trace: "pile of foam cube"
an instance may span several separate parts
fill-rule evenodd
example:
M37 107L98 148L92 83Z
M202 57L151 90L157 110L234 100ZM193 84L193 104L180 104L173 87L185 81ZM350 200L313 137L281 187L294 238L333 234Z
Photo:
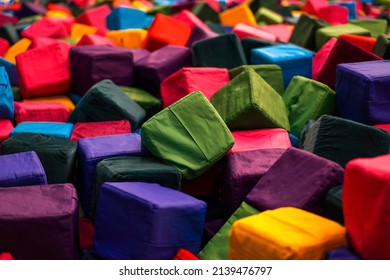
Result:
M389 2L385 0L346 0L330 2L323 0L202 0L114 0L110 1L82 0L42 1L2 1L0 8L0 259L200 260L373 259L390 259L390 71Z

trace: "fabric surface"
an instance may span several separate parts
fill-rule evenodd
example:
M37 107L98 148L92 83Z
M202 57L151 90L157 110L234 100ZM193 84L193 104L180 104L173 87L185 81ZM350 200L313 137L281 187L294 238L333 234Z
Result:
M364 259L370 260L389 259L389 249L390 244L388 239L389 229L389 218L387 214L389 210L388 200L389 178L390 172L388 168L390 160L389 154L377 157L356 159L348 163L346 167L345 180L343 186L343 193L342 200L345 223L351 242L353 249Z
M312 78L312 61L313 53L303 48L290 44L285 44L281 45L260 48L256 49L252 49L251 58L251 64L276 64L280 66L282 70L283 76L284 88L288 88L287 87L293 77L297 75L303 76L308 78Z
M14 153L16 154L4 155L0 156L0 166L7 167L0 169L0 187L28 186L29 185L46 185L47 183L46 175L38 156L35 152L31 151L30 152Z
M374 54L385 59L390 59L390 36L389 36L382 34L380 35L379 35L372 51Z
M344 225L343 207L342 204L342 185L331 188L327 194L324 206L324 217L335 221L343 225Z
M70 139L76 142L83 138L88 138L100 136L131 133L131 128L129 120L119 120L117 121L93 122L77 122L74 126L70 136Z
M316 81L300 76L295 76L291 81L283 96L283 100L286 106L291 129L290 132L296 136L300 137L303 127L309 119L316 120L324 114L331 115L335 113L335 97L336 93L330 88L328 86Z
M330 260L361 260L361 259L351 248L347 247L342 247L340 248L334 249L327 252L327 259Z
M42 134L56 137L65 139L69 139L71 135L74 125L69 123L51 122L21 122L11 131L10 136L20 133L29 133Z
M378 61L354 63L342 64L337 67L336 99L336 103L338 115L347 119L370 125L385 123L390 123L390 119L389 106L390 100L385 93L390 85L390 63L387 59L382 61Z
M227 125L232 131L239 130L245 130L265 128L282 128L288 131L290 130L286 109L282 99L279 94L252 69L247 69L233 79L212 96L211 102Z
M77 181L80 188L80 197L81 203L85 212L88 217L92 216L93 187L96 179L96 165L102 160L108 158L120 156L136 156L143 155L145 152L141 144L141 139L139 135L134 133L122 134L79 139L78 144L78 166Z
M225 153L233 146L234 140L229 130L217 112L202 93L198 92L194 92L168 107L163 110L144 123L142 127L142 142L149 151L156 157L166 163L174 166L179 169L184 179L192 179L202 174L226 154ZM218 141L209 142L209 139L218 139Z
M325 63L330 53L338 39L336 38L331 38L317 51L313 58L312 73L312 79L316 80L318 74Z
M12 91L7 72L6 71L4 67L0 67L0 118L2 119L6 119L13 120L14 116L14 100Z
M72 87L75 92L81 95L85 95L92 86L105 79L109 79L117 85L130 86L133 84L133 54L129 50L122 48L104 45L91 45L87 46L80 46L72 47L69 54L70 71L72 78ZM87 71L84 69L90 69Z
M13 86L17 86L19 85L17 69L15 64L1 57L0 58L0 66L4 67L7 73L9 80L10 84Z
M243 48L247 62L250 62L251 60L251 50L255 48L259 48L269 46L277 45L280 43L276 42L269 42L269 41L251 37L245 37L241 39L241 44Z
M197 67L215 67L231 69L232 68L247 64L245 54L239 40L235 34L225 34L213 38L200 41L195 43L192 47L192 51L193 65ZM226 59L227 56L230 59Z
M344 171L342 167L336 163L302 150L294 148L289 148L272 166L262 178L257 183L252 189L245 200L250 205L261 211L290 206L305 210L319 215L323 214L323 208L327 192L333 187L342 183Z
M218 34L212 31L208 28L209 29L205 29L201 27L197 26L196 26L192 28L191 34L187 42L186 46L190 48L192 48L193 44L199 41L207 39L210 39L218 36Z
M347 245L347 237L345 228L337 223L314 214L303 210L291 207L283 207L278 209L265 211L259 214L244 218L237 221L233 224L229 238L229 259L234 260L286 260L290 259L301 260L312 260L325 259L327 251L336 248Z
M0 144L9 137L9 133L13 130L14 127L11 121L7 119L0 119Z
M157 260L172 259L179 249L186 249L196 255L199 250L207 206L204 202L175 190L162 187L157 184L134 182L125 183L107 183L102 185L98 205L94 241L94 248L97 254L107 259L114 259Z
M60 184L56 185L41 185L5 188L0 188L0 229L2 240L0 244L0 251L11 251L15 259L26 260L60 260L79 259L78 220L78 201L76 191L72 184Z
M0 148L0 154L4 155L18 153L28 151L34 151L38 155L46 174L48 183L51 184L73 182L74 168L76 157L77 143L70 140L40 134L26 133L17 133L3 142Z
M199 258L197 257L189 251L184 249L179 249L176 254L173 258L173 260L199 260Z
M68 119L70 112L68 108L64 105L60 103L44 102L14 102L14 106L15 120L16 124L29 121L32 122L64 122Z
M118 120L129 120L132 129L136 129L145 116L145 110L141 108L138 104L131 99L110 80L102 80L102 81L94 85L80 101L68 117L67 121L72 123L81 122L111 121Z
M59 95L55 96L41 97L35 98L23 99L23 102L42 102L59 103L63 104L65 107L69 109L69 111L73 111L75 107L74 103L72 101L68 95Z
M338 163L343 167L352 159L363 157L373 157L389 153L390 141L390 133L386 131L359 123L334 116L324 115L317 120L308 130L304 139L301 143L301 148L317 155Z

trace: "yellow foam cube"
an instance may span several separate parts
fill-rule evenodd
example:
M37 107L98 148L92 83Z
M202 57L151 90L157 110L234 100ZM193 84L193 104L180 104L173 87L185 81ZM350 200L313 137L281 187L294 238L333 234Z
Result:
M71 111L73 111L75 107L74 103L71 100L67 95L58 95L56 96L50 96L33 98L23 99L23 102L43 102L60 103L64 105L66 107Z
M233 225L229 235L229 258L233 260L286 260L290 259L299 260L311 260L324 259L327 251L347 245L346 229L341 225L333 221L312 213L299 209L291 207L284 207L273 210L270 210L238 220Z
M147 11L151 8L147 6L143 3L139 1L133 1L131 4L132 7L139 9L146 12Z
M142 48L143 44L144 41L147 35L147 31L142 29L126 29L128 30L123 30L109 31L106 33L106 37L114 41L117 46L127 48Z
M73 23L71 27L71 31L70 38L75 39L79 39L83 37L84 35L88 35L88 34L92 35L96 33L98 29L97 27L87 25L78 23Z
M229 26L234 26L239 23L244 23L249 24L256 25L256 19L253 13L249 7L245 4L242 4L226 10L220 13L219 12L219 17L221 24Z
M46 12L45 17L54 18L66 19L71 18L71 16L65 12L63 11L51 10Z
M15 64L16 64L16 56L21 53L25 52L27 50L31 43L31 40L26 38L23 38L10 47L7 51L4 56L5 59Z

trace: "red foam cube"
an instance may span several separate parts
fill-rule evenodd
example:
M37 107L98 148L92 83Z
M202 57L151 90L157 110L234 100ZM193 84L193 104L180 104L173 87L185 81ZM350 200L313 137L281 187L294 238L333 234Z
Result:
M277 36L268 32L263 30L259 27L248 24L242 23L238 23L233 29L233 33L235 33L241 41L244 37L249 37L256 38L272 42L274 42L278 40Z
M93 8L87 10L76 18L76 22L79 23L88 25L93 26L98 28L98 30L97 34L100 35L104 35L107 31L106 18L111 12L111 11L110 7L106 4Z
M181 12L177 14L172 16L172 18L187 24L192 28L196 26L200 27L206 30L210 30L209 28L204 22L191 12L187 10L182 10Z
M61 22L53 20L49 18L42 18L34 23L24 30L21 32L22 36L31 39L35 37L39 37L60 38L67 38L69 35L68 31L65 25Z
M199 258L197 257L191 252L185 249L179 249L177 253L173 259L174 260L199 260Z
M76 45L78 46L89 45L101 45L116 46L114 42L110 39L102 36L91 34L87 34L83 36Z
M0 119L0 143L1 143L7 139L8 139L10 133L13 129L14 127L11 121L7 119Z
M93 137L110 135L131 133L131 128L129 120L119 120L115 121L91 122L79 122L75 124L71 135L70 140L77 141L83 138L89 138Z
M35 121L40 122L38 121L53 122L66 122L69 116L70 111L65 105L60 103L44 102L14 102L15 116L15 120L16 124L27 121Z
M8 41L2 38L0 38L0 56L4 56L4 55L7 51L9 49L9 45L10 46Z
M56 95L69 92L71 81L69 61L68 62L69 52L69 47L60 43L56 43L30 50L27 51L16 56L16 65L19 77L19 85L23 98L39 97Z

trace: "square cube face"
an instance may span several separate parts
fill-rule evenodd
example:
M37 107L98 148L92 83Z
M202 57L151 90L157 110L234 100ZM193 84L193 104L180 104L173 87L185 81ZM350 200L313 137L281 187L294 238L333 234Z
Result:
M78 46L71 48L69 56L70 66L72 78L73 88L76 93L83 95L95 84L105 79L111 79L116 85L131 86L133 82L133 56L131 51L122 48L109 46L99 45L101 46Z
M14 127L11 121L7 119L0 119L0 144L9 137L9 133L13 130Z
M233 260L245 259L260 260L285 260L289 259L302 260L307 260L324 259L328 250L335 249L346 245L347 243L345 228L335 222L297 208L289 207L284 207L273 210L270 210L239 220L233 224L229 239L230 243L230 248L229 257Z
M11 131L10 136L20 133L31 133L42 134L56 137L60 138L69 139L71 135L74 125L69 123L51 122L21 122Z
M336 95L336 100L337 110L340 116L348 119L370 125L390 122L390 95L388 91L390 84L390 61L384 60L382 61L374 61L354 63L344 64L340 64L337 68Z
M273 46L255 49L252 49L251 64L275 64L279 65L282 69L284 85L286 89L290 81L294 76L298 75L306 77L311 79L312 73L312 63L313 53L305 49L289 44Z
M205 203L181 192L162 187L157 184L134 182L127 182L123 183L103 183L99 197L94 242L95 251L101 256L108 259L163 259L172 259L179 248L184 248L197 255L199 249L204 225L206 207ZM111 205L116 205L115 209Z

